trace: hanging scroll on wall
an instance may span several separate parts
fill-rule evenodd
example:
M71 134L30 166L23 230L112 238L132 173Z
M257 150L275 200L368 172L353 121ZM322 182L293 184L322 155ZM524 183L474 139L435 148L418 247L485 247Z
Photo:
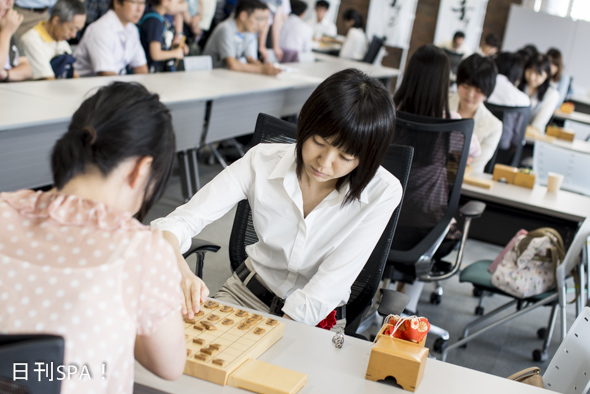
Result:
M439 10L435 34L434 43L438 45L452 40L454 33L461 30L465 35L465 46L474 52L478 49L484 21L488 0L441 0Z
M386 36L386 46L408 49L416 10L417 0L371 0L369 7L366 32L369 40L375 35L379 37Z

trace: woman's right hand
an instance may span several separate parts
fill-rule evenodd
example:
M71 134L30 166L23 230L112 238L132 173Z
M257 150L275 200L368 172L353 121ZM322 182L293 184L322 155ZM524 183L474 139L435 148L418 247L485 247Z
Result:
M181 262L179 260L179 267L182 275L181 284L181 288L183 292L185 300L181 310L182 314L187 316L188 319L192 319L195 313L199 312L201 303L205 301L209 294L209 290L203 280L194 274L190 269L183 257Z
M12 36L16 31L22 22L24 16L12 9L7 11L7 12L1 20L0 18L0 31L5 31Z

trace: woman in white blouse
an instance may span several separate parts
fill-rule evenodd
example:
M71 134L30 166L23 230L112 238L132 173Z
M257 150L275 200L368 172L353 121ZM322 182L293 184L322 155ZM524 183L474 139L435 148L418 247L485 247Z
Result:
M395 109L391 96L381 83L357 70L349 69L335 74L320 84L303 106L298 120L296 144L260 144L249 150L245 156L230 166L204 187L188 202L166 217L152 222L152 226L160 228L174 247L184 279L183 286L187 305L182 312L190 317L199 310L199 304L209 293L204 283L191 272L180 253L188 249L192 238L208 224L222 216L243 199L248 199L259 242L246 248L248 258L219 291L215 298L265 312L270 312L315 326L348 300L351 286L366 262L402 196L401 184L393 175L380 166L392 137L395 120ZM345 324L345 319L338 319L339 326Z
M559 100L559 93L555 87L551 86L551 73L550 62L547 56L539 54L530 58L525 67L523 82L518 87L528 95L531 101L531 114L529 124L540 133L544 133L547 125L557 107Z
M343 15L344 24L347 30L346 38L339 53L339 57L356 60L362 60L367 52L369 43L364 30L364 24L362 16L355 9L348 9Z

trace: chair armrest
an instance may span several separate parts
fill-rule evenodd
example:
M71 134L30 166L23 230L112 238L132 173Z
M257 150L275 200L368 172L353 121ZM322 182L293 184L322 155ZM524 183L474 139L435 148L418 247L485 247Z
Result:
M465 217L475 218L479 218L483 213L486 207L485 203L478 201L470 201L462 206L459 210L460 214Z
M195 270L195 274L202 279L203 275L204 256L206 252L212 252L216 253L221 247L208 241L196 238L193 238L190 247L187 252L183 253L183 257L186 259L193 254L197 255L196 265Z
M382 299L378 309L378 313L382 316L387 316L391 314L400 315L403 311L409 302L411 298L409 295L390 289L381 289L382 295Z
M183 256L185 259L195 253L202 252L217 252L220 248L220 246L206 240L195 238L193 238L191 245L187 252L183 253Z

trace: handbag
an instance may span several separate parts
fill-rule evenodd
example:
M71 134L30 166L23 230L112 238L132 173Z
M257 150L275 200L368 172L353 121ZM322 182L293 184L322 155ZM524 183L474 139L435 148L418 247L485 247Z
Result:
M555 284L555 268L563 261L565 254L562 238L557 231L551 228L543 227L517 237L513 247L506 253L497 267L491 279L492 284L499 289L515 297L523 299L546 292L554 288Z
M537 387L544 388L543 379L540 373L540 368L536 367L531 367L522 370L511 375L506 379L512 380L523 383L533 386Z

